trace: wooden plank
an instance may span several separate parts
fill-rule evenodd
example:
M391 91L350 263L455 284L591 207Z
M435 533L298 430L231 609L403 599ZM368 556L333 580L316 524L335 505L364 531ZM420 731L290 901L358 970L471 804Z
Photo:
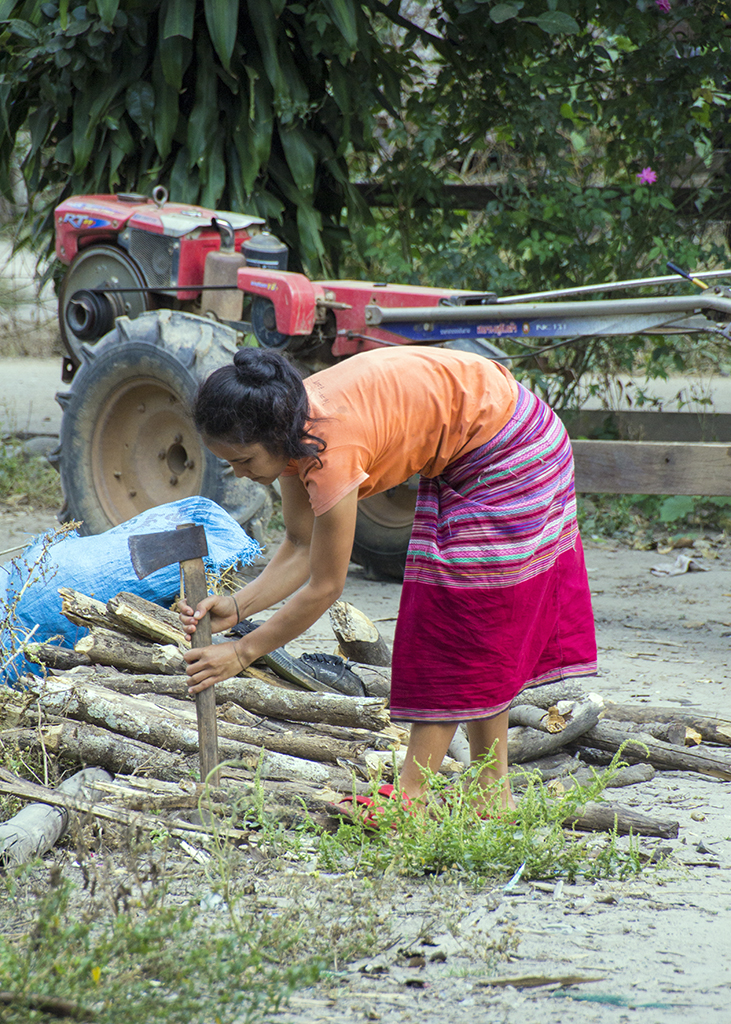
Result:
M608 493L722 496L731 496L731 446L725 444L574 440L572 444L576 470L576 490L580 493Z
M672 412L629 410L583 409L579 410L563 410L558 413L572 438L638 441L694 442L731 442L731 414L709 412Z

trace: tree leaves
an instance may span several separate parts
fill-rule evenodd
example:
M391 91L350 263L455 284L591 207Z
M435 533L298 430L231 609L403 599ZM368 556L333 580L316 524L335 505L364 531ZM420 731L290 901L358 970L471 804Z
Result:
M84 6L80 0L0 0L0 189L10 195L12 150L19 132L28 130L31 142L22 167L29 186L50 205L60 192L106 192L120 184L143 191L163 182L176 200L213 202L265 215L314 271L341 231L341 210L357 211L361 200L348 182L384 155L378 174L394 196L405 255L422 249L422 225L433 225L429 246L461 222L456 210L436 215L442 181L467 174L473 164L505 183L513 198L498 205L506 228L522 242L509 273L566 274L569 254L583 253L571 274L587 272L586 244L570 241L570 230L585 230L607 240L605 212L583 190L591 175L624 184L640 166L661 164L668 176L686 160L729 145L722 70L729 43L722 23L705 20L699 7L684 7L686 31L703 46L671 39L650 5L611 0L602 5L567 0L441 0L427 26L408 21L408 8L394 0L99 0ZM634 205L620 193L615 221L635 229ZM659 187L653 220L664 211Z
M151 138L154 132L155 91L150 83L142 81L131 85L126 92L126 100L127 110L131 118L140 129L144 136Z
M317 151L311 140L307 139L302 129L298 126L280 127L279 134L286 160L297 188L303 195L311 199L314 189Z
M579 32L579 26L576 20L568 14L554 9L536 17L527 17L520 19L525 22L538 25L542 30L550 35L567 34L574 34Z
M496 24L500 24L517 16L525 5L519 1L518 3L500 3L491 8L489 12L490 19Z
M100 16L104 24L111 27L118 10L120 0L96 0L97 8Z
M355 50L358 46L357 5L351 0L324 0L324 5L330 14L334 22L351 50Z
M229 72L231 59L237 35L239 6L239 0L204 0L205 18L211 40L224 68Z
M160 8L160 19L162 38L166 39L177 36L189 39L193 39L196 0L164 0Z

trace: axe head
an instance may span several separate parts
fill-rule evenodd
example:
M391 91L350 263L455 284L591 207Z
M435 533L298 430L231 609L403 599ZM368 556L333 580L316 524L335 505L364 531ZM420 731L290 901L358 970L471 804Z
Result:
M131 536L128 541L131 561L138 578L141 579L168 565L202 557L208 554L208 550L204 526L199 524L186 524L174 530Z

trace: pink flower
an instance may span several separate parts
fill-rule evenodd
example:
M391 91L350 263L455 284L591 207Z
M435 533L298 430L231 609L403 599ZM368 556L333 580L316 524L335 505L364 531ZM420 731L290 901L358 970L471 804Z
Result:
M661 12L666 13L671 13L671 5L669 0L655 0L656 6Z
M657 173L650 167L644 167L642 171L636 174L636 177L641 184L653 184L657 179Z

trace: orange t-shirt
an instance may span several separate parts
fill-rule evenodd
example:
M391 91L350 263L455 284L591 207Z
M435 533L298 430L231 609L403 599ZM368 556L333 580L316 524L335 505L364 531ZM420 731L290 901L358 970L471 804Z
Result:
M516 407L517 383L506 368L481 356L458 351L412 346L373 350L353 356L303 380L310 404L310 431L327 442L320 467L312 457L290 462L284 476L299 475L306 487L315 516L324 514L355 487L361 499L401 484L414 474L437 477L452 461L487 442L505 425Z

